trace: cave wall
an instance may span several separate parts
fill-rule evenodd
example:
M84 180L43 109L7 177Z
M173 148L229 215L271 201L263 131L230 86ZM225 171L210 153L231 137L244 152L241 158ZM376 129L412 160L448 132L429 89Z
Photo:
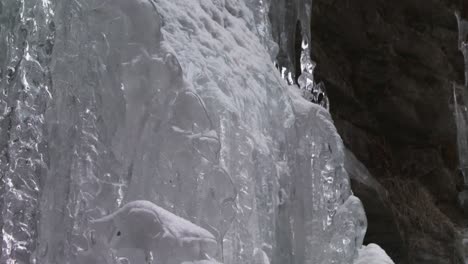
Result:
M317 63L315 78L325 83L331 103L332 116L347 148L351 150L388 192L381 203L376 203L368 190L354 181L353 190L363 201L368 216L369 228L365 243L379 243L397 263L461 263L461 252L459 248L458 231L466 226L466 220L457 202L457 194L463 187L462 179L457 169L458 162L456 142L456 129L452 106L452 81L463 83L463 58L457 47L458 31L454 11L459 9L466 16L468 12L466 1L422 0L366 0L346 1L314 0L311 19L312 41L312 57ZM388 233L389 229L398 231Z

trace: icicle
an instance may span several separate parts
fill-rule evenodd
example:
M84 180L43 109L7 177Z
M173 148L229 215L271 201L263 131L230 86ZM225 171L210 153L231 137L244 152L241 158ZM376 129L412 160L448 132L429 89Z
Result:
M468 31L468 21L461 17L460 13L457 11L455 14L457 21L459 34L458 35L458 47L464 56L465 70L465 86L468 87L468 45L467 41Z
M462 95L462 99L465 99L465 87L457 85L454 82L453 86L454 108L455 119L457 128L457 140L460 168L463 175L465 184L467 184L468 182L468 128L467 122L468 118L468 114L465 107L464 102L466 100L459 101L457 97L457 91Z
M453 85L454 111L457 128L457 140L460 169L464 177L465 186L468 184L468 124L468 114L466 110L467 95L468 79L468 43L465 41L468 33L468 21L462 18L459 12L454 12L457 19L459 34L458 47L464 56L465 68L465 83L463 87L454 83Z
M317 83L314 81L313 72L316 66L315 62L311 60L310 55L309 44L307 39L303 39L301 46L302 49L300 58L300 62L301 74L298 79L298 84L303 93L304 98L312 102L320 105L329 111L329 104L324 83L322 82Z

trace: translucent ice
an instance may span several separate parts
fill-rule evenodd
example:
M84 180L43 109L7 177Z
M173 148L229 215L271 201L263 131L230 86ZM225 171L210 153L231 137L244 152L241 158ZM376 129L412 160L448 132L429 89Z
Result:
M457 129L457 140L460 168L460 169L464 176L465 185L468 184L468 111L467 107L468 101L468 44L468 21L460 16L460 15L457 11L455 14L458 23L459 37L459 50L463 53L465 64L465 86L454 84L453 85L454 110Z
M355 249L360 247L362 245L367 226L367 219L360 200L354 196L349 196L345 203L339 207L333 219L333 227L337 229L333 232L334 234L330 242L330 249L328 263L336 264L349 262L357 257Z
M104 230L111 230L109 237L110 247L117 249L125 248L136 249L143 251L147 259L151 255L157 256L159 262L164 263L171 263L175 262L174 258L177 258L178 262L196 260L206 255L209 246L216 245L215 237L208 231L148 201L133 201L126 204L115 212L107 216L91 221L92 226L104 226Z
M151 201L167 211L155 215L170 215L175 221L160 221L162 228L182 218L212 234L217 246L211 260L187 259L177 253L172 257L192 263L297 263L351 263L362 240L362 207L351 194L348 177L344 167L344 147L327 110L304 99L301 90L287 85L273 64L276 54L290 48L288 41L275 44L272 35L284 36L301 20L304 39L311 39L308 25L311 1L209 0L120 0L116 1L96 0L28 1L2 0L2 16L14 17L7 26L1 25L1 50L1 141L2 145L1 168L4 173L1 186L2 263L100 263L142 263L152 257L126 249L110 250L119 243L102 244L88 232L93 229L93 220L114 212L135 200ZM151 233L137 230L141 249L149 246Z
M220 263L213 260L199 260L201 261L195 261L183 262L180 264L220 264Z
M467 65L467 59L468 53L467 55L468 29L468 21L460 15L459 11L456 11L455 14L457 20L458 30L458 47L464 56L465 60L465 73L466 73L468 68ZM466 79L467 75L465 74L465 86L468 86L468 79Z
M37 247L38 253L42 254L47 251L47 244L37 244L37 222L39 214L39 198L42 192L41 180L46 175L48 158L45 153L47 146L47 127L44 114L51 97L50 91L51 87L49 66L54 36L52 19L53 15L52 4L45 0L40 5L33 1L1 0L0 5L0 182L0 237L1 241L0 263L29 263L32 251Z
M468 101L467 87L454 84L453 86L454 108L455 118L457 129L457 142L459 161L459 166L464 178L465 185L468 183L468 110L466 104Z
M388 256L384 250L377 245L375 244L370 244L366 246L363 246L359 251L359 255L358 259L353 263L355 264L394 264L394 263Z

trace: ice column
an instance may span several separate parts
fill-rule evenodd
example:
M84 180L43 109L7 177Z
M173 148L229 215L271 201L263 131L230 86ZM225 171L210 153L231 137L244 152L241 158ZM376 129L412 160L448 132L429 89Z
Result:
M465 65L465 84L463 85L453 84L454 100L454 111L457 128L457 135L460 169L464 177L465 185L468 185L468 127L467 129L468 121L468 111L467 107L468 99L468 95L467 91L468 87L468 44L467 40L468 28L468 21L463 18L457 11L455 14L457 19L459 31L459 36L458 47L464 57Z
M47 104L51 99L49 64L53 46L54 24L51 19L53 7L49 1L29 1L5 0L0 3L0 144L0 160L0 206L1 246L0 263L30 263L31 253L36 245L38 208L41 189L41 178L46 172L48 159L45 154L47 147L45 140L44 121L44 115Z
M202 0L63 0L51 5L46 1L1 1L1 14L14 22L0 25L2 69L1 119L2 167L1 203L2 217L2 263L142 263L145 257L141 251L127 250L110 251L107 244L98 242L92 230L92 220L105 216L131 201L146 200L210 232L217 242L211 263L238 264L244 263L303 264L347 264L352 262L362 241L366 222L360 201L352 195L344 165L344 146L327 109L303 98L303 91L312 92L312 101L319 102L321 88L314 81L307 43L311 38L308 26L312 1ZM283 66L292 69L294 45L303 40L298 74L284 73L290 81L302 74L302 91L295 86L285 84L272 62L278 52L285 56ZM296 42L286 36L295 34L298 19L303 37Z
M457 141L459 161L459 168L464 178L464 182L465 186L463 191L458 194L459 201L464 210L468 210L468 110L467 106L468 102L468 38L468 22L465 18L461 17L460 13L456 12L455 14L458 24L459 35L458 38L458 47L464 57L465 69L465 81L464 85L453 83L454 111L457 130ZM461 243L463 244L463 248L466 249L468 245L467 233L466 231L462 234ZM468 256L468 252L465 252L465 263Z
M328 98L326 95L325 86L323 82L315 83L313 73L316 63L310 59L310 51L308 41L307 39L303 39L301 47L302 49L300 59L300 67L301 73L298 79L298 84L300 89L303 90L303 97L311 102L315 103L320 105L329 111L329 103Z
M272 9L270 13L273 39L278 42L278 52L275 63L283 79L290 85L299 86L303 93L303 97L312 102L320 105L328 110L329 104L328 99L326 95L324 82L314 82L313 72L315 67L315 63L311 58L311 51L309 46L309 42L311 38L310 27L310 14L312 2L305 0L288 1L280 0L272 0Z

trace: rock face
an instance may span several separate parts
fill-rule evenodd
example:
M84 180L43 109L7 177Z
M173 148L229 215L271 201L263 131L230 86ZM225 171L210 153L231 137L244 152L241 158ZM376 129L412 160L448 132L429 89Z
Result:
M315 0L312 11L312 55L317 64L315 78L326 83L333 118L345 144L390 194L377 203L369 192L361 183L354 181L353 186L354 192L361 198L368 213L369 229L365 243L375 242L382 246L396 263L462 263L458 250L457 230L465 225L462 211L457 204L457 193L462 187L462 180L457 170L456 128L451 107L451 82L463 82L463 59L457 48L458 33L454 10L462 10L466 17L467 8L457 1L431 0L407 0L387 1L379 0L337 1ZM396 222L397 233L382 235L385 221Z
M377 241L385 246L385 250L392 253L394 259L400 259L406 254L405 250L402 246L403 240L399 232L397 223L393 216L389 202L389 193L369 172L365 166L359 161L351 151L346 150L345 167L350 178L354 194L360 198L366 206L366 217L372 221L368 226L366 237L367 241Z

